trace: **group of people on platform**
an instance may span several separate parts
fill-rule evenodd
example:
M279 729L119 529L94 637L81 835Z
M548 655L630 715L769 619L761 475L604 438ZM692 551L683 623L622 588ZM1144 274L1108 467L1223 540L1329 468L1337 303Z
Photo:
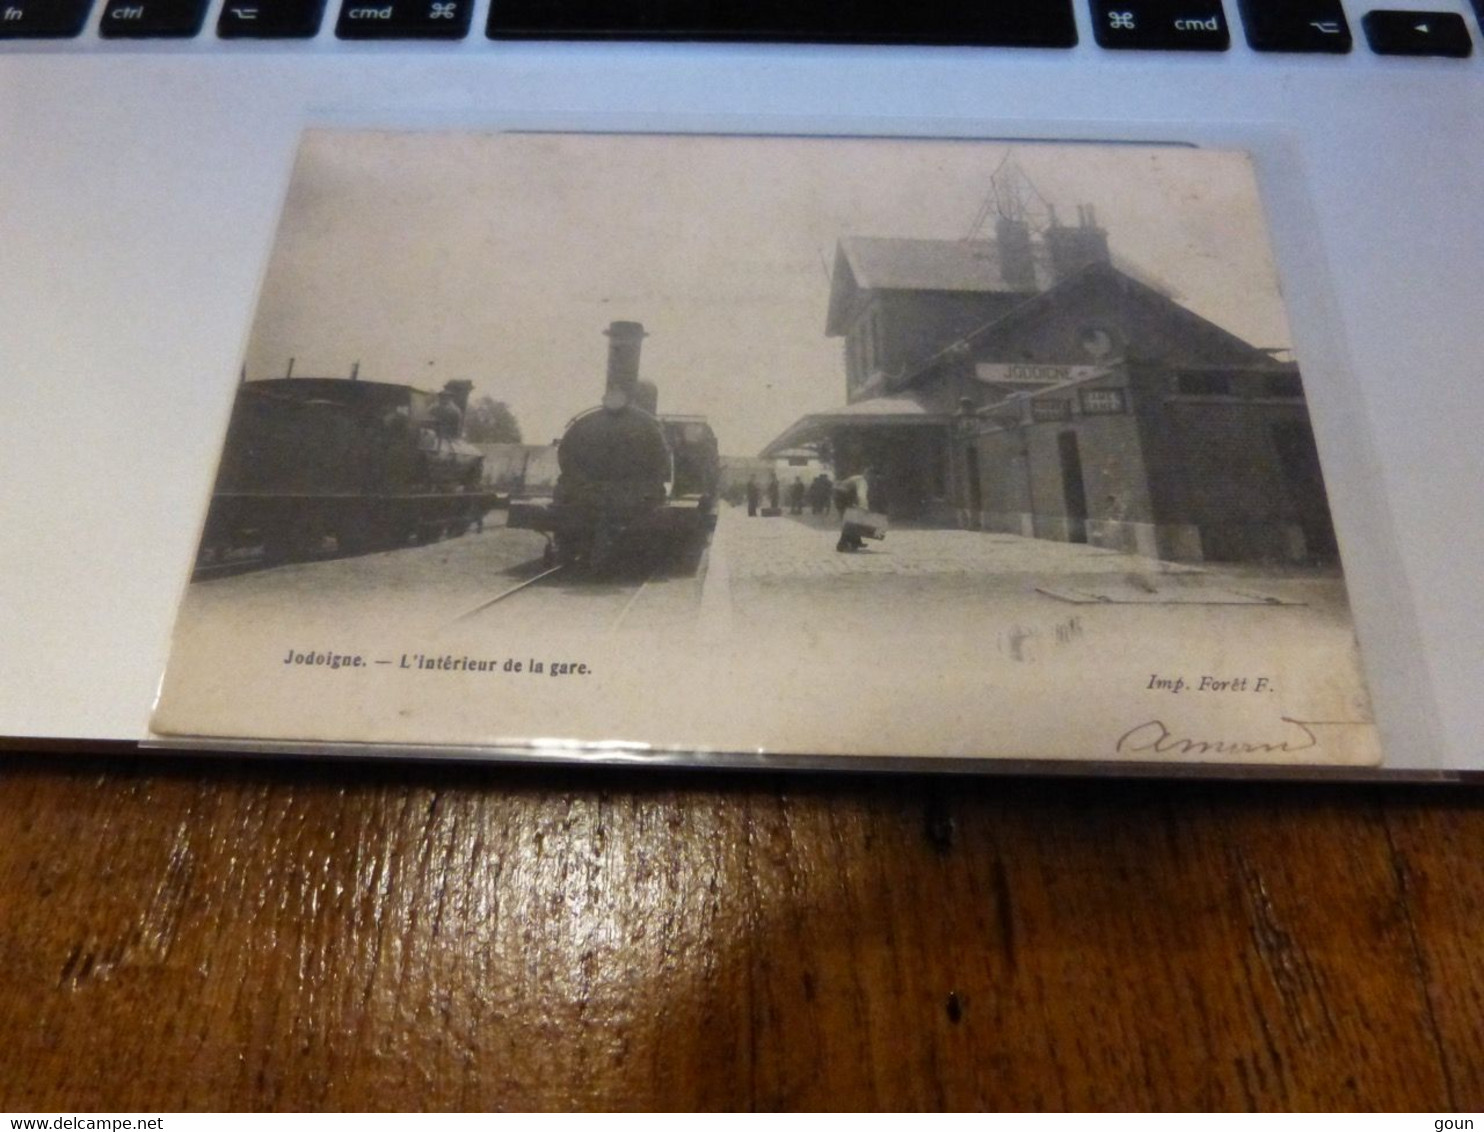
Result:
M864 538L874 530L870 526L847 520L846 513L852 510L880 513L885 511L876 477L868 470L833 483L827 475L820 473L807 486L798 475L787 488L790 515L802 515L806 504L814 516L828 515L832 502L842 521L841 532L836 548L840 553L864 549ZM750 476L746 486L746 499L749 517L757 517L765 494L768 502L768 514L781 514L782 486L776 474L771 474L766 485L759 484L755 476Z
M802 515L806 506L816 516L828 514L836 488L828 475L820 473L808 485L797 475L787 489L789 514ZM781 514L784 487L774 473L765 485L759 484L755 476L749 478L746 487L746 498L749 516L755 517L759 514L765 495L770 511Z

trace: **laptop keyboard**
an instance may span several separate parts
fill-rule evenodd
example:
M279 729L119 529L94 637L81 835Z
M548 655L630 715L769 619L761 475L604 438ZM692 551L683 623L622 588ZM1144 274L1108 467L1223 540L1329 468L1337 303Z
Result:
M484 34L492 40L606 40L893 44L1066 49L1078 43L1072 0L860 0L849 4L836 0L492 0ZM1237 10L1230 17L1220 0L1087 0L1097 46L1114 50L1221 52L1230 49L1233 33L1229 18L1239 20L1249 48L1263 52L1346 54L1355 42L1340 0L1234 0ZM475 0L331 0L334 35L341 40L458 40L470 35ZM1360 21L1366 46L1376 54L1464 58L1473 52L1467 22L1457 12L1371 10ZM210 0L103 0L96 31L103 39L192 38L202 34ZM221 40L312 38L321 32L327 0L224 0L214 31ZM0 39L76 38L86 27L96 0L0 0ZM1484 0L1472 0L1483 20Z

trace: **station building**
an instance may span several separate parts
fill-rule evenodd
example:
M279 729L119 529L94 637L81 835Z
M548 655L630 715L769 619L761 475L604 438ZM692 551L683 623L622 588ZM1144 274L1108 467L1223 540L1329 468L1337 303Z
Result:
M846 404L801 418L765 449L763 455L810 446L831 460L839 477L874 468L893 521L967 527L1089 544L1178 561L1324 561L1337 553L1299 370L1276 351L1250 344L1177 303L1159 284L1109 255L1107 235L1086 208L1075 227L1052 225L1035 241L1025 225L1001 219L994 240L841 239L836 252L826 333L844 339Z

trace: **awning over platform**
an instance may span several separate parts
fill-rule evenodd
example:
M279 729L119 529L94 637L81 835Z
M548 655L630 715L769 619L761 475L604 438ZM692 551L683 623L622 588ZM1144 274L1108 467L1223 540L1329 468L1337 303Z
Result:
M915 395L909 393L896 396L869 398L834 409L802 417L766 446L759 455L763 458L771 458L789 449L800 447L826 439L832 430L844 428L896 427L909 426L946 426L954 420L953 414L931 408Z

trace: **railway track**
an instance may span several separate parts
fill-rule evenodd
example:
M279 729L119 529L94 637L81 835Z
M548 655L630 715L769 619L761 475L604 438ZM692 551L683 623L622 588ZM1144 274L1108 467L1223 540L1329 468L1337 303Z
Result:
M466 624L492 608L522 593L528 593L536 586L565 572L570 576L581 573L581 568L565 563L548 568L505 589L456 616L444 627L448 629ZM661 572L660 567L651 567L635 585L631 578L632 589L627 593L617 613L607 624L607 632L617 632L639 603L643 596Z
M568 564L561 564L549 568L503 591L456 617L448 624L455 625L464 622L514 595L543 580L568 569Z

